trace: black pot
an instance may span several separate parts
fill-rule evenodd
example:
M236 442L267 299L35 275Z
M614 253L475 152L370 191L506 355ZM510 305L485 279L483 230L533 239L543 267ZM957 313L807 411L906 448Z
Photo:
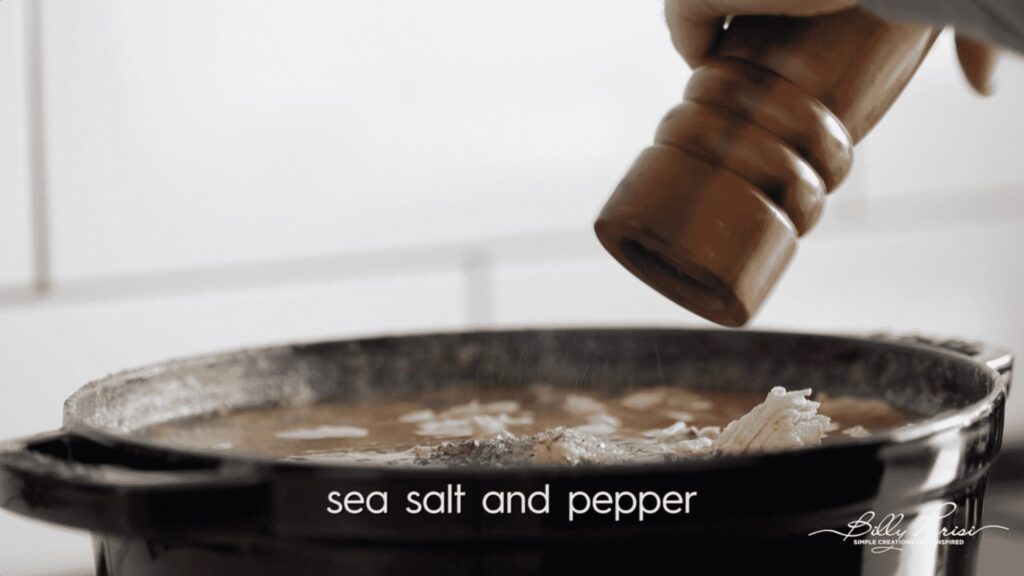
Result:
M737 331L626 329L465 333L368 339L266 348L167 363L111 376L85 386L66 402L63 430L0 445L0 504L21 514L93 532L97 574L248 574L627 573L667 568L676 573L899 574L973 574L980 536L943 538L943 529L982 527L981 508L988 467L1000 447L1011 357L963 344ZM367 398L382 390L417 390L446 385L489 386L525 385L541 381L557 386L620 390L653 385L678 385L766 391L775 385L882 399L934 418L889 433L798 451L663 464L495 469L374 468L276 460L163 445L132 436L140 428L169 420L275 403L285 399ZM656 514L643 519L590 515L568 521L566 504L569 491L697 491L690 514ZM490 490L536 491L550 487L549 514L488 515L480 508L479 497ZM457 483L467 495L461 514L411 515L402 510L407 492L443 489ZM329 491L388 491L390 514L350 516L327 514ZM866 545L845 537L871 511L880 527L913 529L916 543ZM902 515L902 522L880 522L886 514ZM900 539L891 535L861 537L885 541Z

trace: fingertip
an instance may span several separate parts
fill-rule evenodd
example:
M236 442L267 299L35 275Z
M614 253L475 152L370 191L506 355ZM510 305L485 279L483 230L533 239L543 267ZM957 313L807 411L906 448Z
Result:
M697 68L705 62L721 28L721 20L717 18L708 18L695 8L695 3L684 0L666 0L665 7L665 14L672 42L676 50L691 68Z
M1000 51L983 43L978 42L968 37L957 34L955 41L958 60L965 77L975 92L982 96L990 96L995 93L994 73L1000 57Z

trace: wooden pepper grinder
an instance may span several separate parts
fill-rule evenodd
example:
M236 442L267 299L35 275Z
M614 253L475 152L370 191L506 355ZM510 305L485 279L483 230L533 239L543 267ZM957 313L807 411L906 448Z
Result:
M795 253L797 238L807 232L819 218L826 194L841 182L851 167L853 146L873 127L903 89L930 48L939 30L921 26L889 23L857 8L816 18L736 17L725 31L709 63L694 72L686 88L683 102L670 111L660 124L653 145L642 152L603 209L594 227L603 246L627 269L662 294L699 315L726 326L743 326L755 313Z

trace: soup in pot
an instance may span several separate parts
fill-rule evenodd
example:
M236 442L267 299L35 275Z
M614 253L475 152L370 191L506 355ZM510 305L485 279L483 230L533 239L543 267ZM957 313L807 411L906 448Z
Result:
M537 383L526 389L447 387L414 395L382 395L363 401L330 401L298 406L280 405L168 422L141 431L144 438L180 446L231 451L270 458L374 465L445 466L472 465L497 466L655 462L686 458L702 458L810 447L874 434L919 421L922 417L880 400L843 396L812 395L810 390L787 391L777 387L765 393L662 387L633 389L620 394L559 388Z

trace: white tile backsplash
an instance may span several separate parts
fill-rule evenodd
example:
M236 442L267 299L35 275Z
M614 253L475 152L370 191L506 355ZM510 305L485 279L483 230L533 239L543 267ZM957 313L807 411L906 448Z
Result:
M908 86L889 112L855 152L855 162L867 163L867 187L869 195L914 194L956 191L965 192L1024 181L1022 134L1024 128L1024 57L1005 55L996 69L995 83L996 93L988 98L979 97L970 88L959 69L951 34L947 32L941 37Z
M0 286L29 283L32 273L29 181L28 177L27 130L25 123L26 101L23 63L24 47L22 0L0 1Z
M588 225L635 153L651 139L657 120L678 98L687 72L670 47L658 4L578 1L554 3L533 0L506 7L463 0L384 3L168 2L156 0L95 0L45 3L46 76L56 276L67 279L465 239Z

